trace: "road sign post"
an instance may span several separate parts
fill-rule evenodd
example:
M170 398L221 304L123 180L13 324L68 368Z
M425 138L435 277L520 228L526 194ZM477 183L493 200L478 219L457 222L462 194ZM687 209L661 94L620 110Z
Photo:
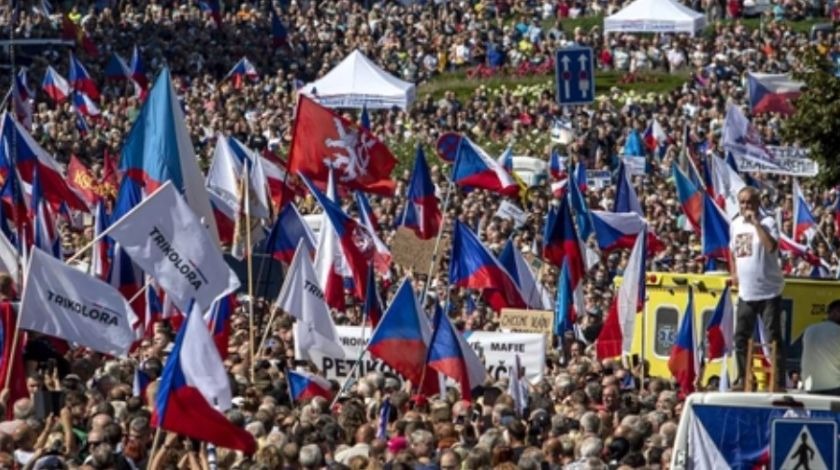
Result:
M556 72L557 100L560 105L565 106L584 105L591 104L594 100L595 89L594 62L593 49L589 47L571 47L558 50L556 54Z

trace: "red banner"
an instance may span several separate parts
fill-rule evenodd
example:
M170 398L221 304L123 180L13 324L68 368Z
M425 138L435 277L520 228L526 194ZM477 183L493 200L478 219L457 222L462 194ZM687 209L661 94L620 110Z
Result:
M380 195L393 196L395 189L395 181L390 179L390 174L396 164L396 159L388 148L371 133L301 94L298 104L292 144L289 156L290 171L303 174L323 188L328 180L329 168L333 167L337 184L351 190L359 190Z

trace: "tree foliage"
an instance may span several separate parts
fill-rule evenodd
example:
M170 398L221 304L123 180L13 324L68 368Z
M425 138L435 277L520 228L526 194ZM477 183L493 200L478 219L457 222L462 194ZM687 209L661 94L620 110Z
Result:
M784 122L782 133L786 142L810 149L812 158L819 162L820 168L818 177L821 183L832 186L840 183L840 78L835 76L835 66L826 56L819 54L815 49L802 56L801 66L793 74L794 78L805 83L801 96L794 102L795 112Z

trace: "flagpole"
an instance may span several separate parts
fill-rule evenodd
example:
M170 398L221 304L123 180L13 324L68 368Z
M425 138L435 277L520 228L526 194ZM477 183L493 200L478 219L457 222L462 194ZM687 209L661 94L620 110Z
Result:
M247 266L248 297L249 299L249 341L250 363L250 373L252 384L255 379L255 344L254 307L253 264L253 250L251 236L250 193L250 185L245 182L245 176L251 174L246 160L243 175L243 181L245 220L245 227Z
M447 190L442 211L442 218L441 225L438 232L426 280L421 298L421 305L424 304L436 265L437 258L441 240L446 227L447 213L454 186L454 181L450 180Z

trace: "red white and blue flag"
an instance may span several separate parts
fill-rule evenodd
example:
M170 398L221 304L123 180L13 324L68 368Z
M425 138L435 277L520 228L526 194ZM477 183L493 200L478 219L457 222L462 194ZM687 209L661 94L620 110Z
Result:
M83 92L75 91L73 94L73 105L76 110L85 116L90 117L97 117L101 115L101 111L93 100L91 100L89 96Z
M750 106L752 113L776 113L787 115L794 113L793 101L800 96L803 83L792 79L789 74L766 74L748 72L747 77L747 84Z
M340 251L347 265L349 273L353 280L353 290L356 297L362 300L366 290L366 275L368 262L374 257L375 246L372 237L367 228L347 215L338 204L328 198L310 182L308 178L301 175L302 179L324 211L325 216L322 231L332 230L338 239Z
M67 99L71 92L71 88L69 82L56 71L52 66L48 66L42 81L41 87L48 96L56 103L60 103Z
M440 229L442 217L435 192L435 187L431 179L430 173L422 147L418 146L413 170L407 193L406 208L401 219L400 225L412 229L419 238L426 240L436 237Z
M693 392L695 388L694 384L700 370L699 352L696 343L696 334L694 326L694 319L695 313L694 308L693 289L689 287L687 304L668 360L668 366L679 387L680 395L687 395Z
M514 308L524 308L526 304L518 287L508 272L483 245L472 231L464 224L459 221L455 221L453 231L452 252L449 271L449 279L452 284L461 287L476 289L482 289L486 299L492 308L497 311L507 307Z
M646 295L645 257L647 241L647 228L638 234L625 269L622 282L610 308L596 343L596 352L599 359L614 357L630 352L634 333L636 314L643 309Z
M81 91L87 94L93 100L98 101L100 97L100 93L94 81L91 77L84 65L80 62L72 52L70 52L70 64L68 77L71 88L76 91Z
M437 386L437 374L426 373L424 378L423 372L426 362L429 342L432 334L427 315L422 311L410 281L407 277L400 285L391 302L371 336L367 348L372 357L379 359L414 384L420 384L423 379L423 389L433 391Z
M232 80L234 89L238 89L242 87L246 79L253 82L258 81L259 75L253 64L246 57L242 57L227 74L223 79L223 81L229 78Z
M730 287L727 285L720 295L720 298L706 328L705 333L707 344L707 348L705 355L707 361L724 357L733 351L734 311Z
M498 259L500 263L507 271L516 284L523 299L530 308L545 310L551 310L551 300L548 292L537 279L530 266L524 258L519 250L515 247L512 239L508 239Z
M805 198L797 179L794 178L792 183L793 197L794 241L800 241L804 237L810 240L816 233L817 222Z
M631 181L631 177L624 163L620 161L617 179L614 205L613 212L621 213L622 212L636 212L640 217L644 217L644 213L642 209L636 193Z
M332 385L328 380L315 374L299 370L288 370L287 375L290 397L293 402L300 402L317 397L322 397L330 401L333 396Z
M50 254L56 258L61 259L62 255L61 246L61 241L55 224L55 220L49 206L43 195L42 187L38 172L37 170L34 175L32 187L32 198L30 207L34 214L33 234L34 234L33 244L45 252Z
M452 174L452 181L460 187L469 188L481 188L504 195L513 196L517 195L519 191L519 186L505 168L492 158L482 149L468 138L464 136L461 140L458 148Z
M197 304L193 303L186 321L179 332L160 379L152 420L153 425L162 429L227 448L241 451L252 455L256 450L256 442L251 434L233 424L222 413L231 407L231 391L228 376L216 346L211 337Z
M311 256L315 251L315 239L307 223L303 219L293 202L288 202L282 208L267 238L265 246L267 253L277 260L287 264L291 262L298 244L302 242Z
M730 238L729 223L720 209L707 194L703 193L703 215L701 225L702 254L708 258L713 258L725 260L729 261L729 244Z
M433 331L428 350L427 368L428 367L458 382L461 387L461 398L465 400L471 400L473 389L483 384L487 376L486 370L481 360L467 342L461 333L456 330L448 317L444 314L442 309L437 306L433 322Z
M238 304L235 293L230 293L216 300L211 306L204 318L222 360L227 359L229 341L231 330L231 320L236 308Z

